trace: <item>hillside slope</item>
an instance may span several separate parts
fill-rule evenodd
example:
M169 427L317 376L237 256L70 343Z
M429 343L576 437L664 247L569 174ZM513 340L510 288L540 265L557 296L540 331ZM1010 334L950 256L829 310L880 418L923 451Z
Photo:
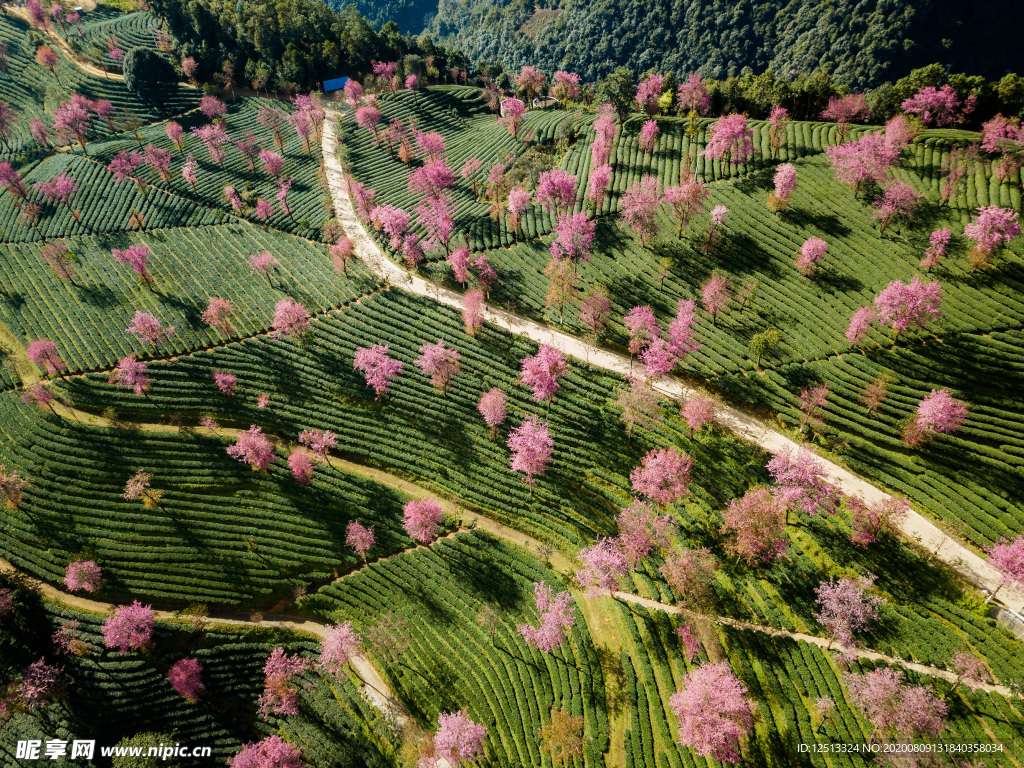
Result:
M556 0L535 4L519 0L441 0L429 31L462 49L470 60L496 60L511 68L528 62L548 71L560 69L579 72L585 80L598 80L622 64L638 73L651 68L683 75L694 70L719 79L749 67L756 73L771 69L776 75L810 73L822 68L844 85L863 89L890 80L912 69L938 60L956 70L998 78L1015 65L1007 26L1000 23L1010 11L1010 2L991 3L983 17L969 12L970 6L957 0L924 0L910 4L886 0L834 0L825 4L811 0L643 0L595 0L591 2ZM379 0L357 3L358 7L381 6ZM395 10L407 2L393 2Z

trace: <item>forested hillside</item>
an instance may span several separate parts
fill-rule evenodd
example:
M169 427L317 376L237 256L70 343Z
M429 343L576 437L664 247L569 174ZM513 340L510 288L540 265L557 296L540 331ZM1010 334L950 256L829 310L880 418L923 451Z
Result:
M997 79L1013 66L1018 47L1010 41L1011 26L1002 21L1012 14L1010 1L987 3L984 15L958 0L923 0L911 3L892 0L738 0L594 0L588 3L571 0L440 0L429 30L439 38L460 48L470 60L496 60L510 68L529 63L550 71L560 69L579 72L585 81L596 81L623 64L638 74L652 67L682 75L695 71L718 78L741 73L745 66L756 72L810 74L821 68L850 88L870 87L898 77L913 68L936 61L967 72ZM428 0L361 0L355 4L376 25L392 17L404 31L420 32L413 22ZM339 8L340 0L329 0L329 4Z

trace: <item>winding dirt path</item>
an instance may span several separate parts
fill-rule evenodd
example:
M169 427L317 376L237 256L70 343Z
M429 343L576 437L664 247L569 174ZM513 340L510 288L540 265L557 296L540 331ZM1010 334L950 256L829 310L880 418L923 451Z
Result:
M448 306L462 310L462 295L412 275L389 259L370 237L356 214L346 188L344 171L336 157L337 139L336 121L342 117L341 113L329 111L322 135L322 152L327 172L327 179L337 218L354 244L356 255L384 281L418 295L428 297ZM916 541L976 587L994 592L1001 584L1001 576L989 565L984 557L951 538L923 515L911 510L901 525L902 532L909 540ZM483 313L484 319L515 334L521 334L538 343L553 346L565 353L590 364L624 376L630 373L629 357L587 343L568 334L486 304ZM715 421L740 437L751 441L771 452L802 447L799 443L772 429L761 420L725 403L717 402ZM820 457L830 480L846 494L860 497L869 503L891 498L891 495L829 460ZM684 401L701 393L673 377L663 377L652 384L657 391L676 401ZM1017 612L1024 612L1024 592L1003 586L996 601Z
M328 454L325 463L332 468L379 483L413 499L431 498L438 501L447 516L457 521L460 528L449 535L471 528L485 531L512 544L522 547L538 558L547 561L556 572L570 579L577 566L570 557L533 537L490 518L395 474ZM701 615L720 624L775 636L783 636L822 647L832 647L863 658L877 660L955 682L955 673L862 649L831 642L826 638L767 626L718 615ZM209 615L211 624L275 627L324 637L324 623L280 613L265 613L261 622L252 622L248 617L251 613L223 612ZM618 632L610 631L611 619L602 611L599 597L587 596L574 589L574 593L597 645L616 661L622 648ZM65 593L48 584L25 574L0 557L0 571L19 575L46 598L86 611L106 613L116 605ZM105 417L70 408L53 401L56 414L85 424L113 429L117 425ZM689 615L686 610L627 592L614 592L614 598L676 615ZM368 662L364 659L355 666L364 681L380 691L387 691L387 686ZM132 428L147 432L178 432L175 426L153 423L134 423ZM1008 696L1014 696L1009 687L964 681L963 685ZM287 451L299 445L270 433L263 433L277 449ZM246 430L220 427L214 430L196 427L219 437L235 438ZM170 611L154 611L158 619L182 621Z
M205 621L208 627L263 627L310 635L322 640L327 634L327 624L287 614L267 613L257 622L250 620L248 613L236 612L211 613ZM389 719L393 719L400 729L407 729L413 722L403 704L397 699L384 679L366 657L360 656L351 659L351 666L368 690L368 699ZM71 607L83 612L106 615L118 606L113 603L98 601L64 592L17 569L6 559L0 558L0 572L16 576L45 599ZM159 621L184 625L186 621L172 612L164 610L153 610L154 618Z
M86 73L98 77L119 81L124 81L124 75L120 73L110 72L95 65L82 55L75 51L54 28L51 23L44 32L52 43L56 45L70 62ZM6 8L7 13L31 24L29 14L25 8L12 6Z
M695 614L718 624L744 630L780 637L786 637L828 649L834 649L866 659L882 661L891 666L897 666L929 676L946 680L952 683L957 681L956 673L934 667L889 656L865 649L848 646L832 642L827 638L760 625L719 615ZM686 616L689 612L674 606L626 592L615 592L614 597L626 602L640 605L663 612ZM962 686L999 694L1011 698L1017 696L1008 686L964 680Z

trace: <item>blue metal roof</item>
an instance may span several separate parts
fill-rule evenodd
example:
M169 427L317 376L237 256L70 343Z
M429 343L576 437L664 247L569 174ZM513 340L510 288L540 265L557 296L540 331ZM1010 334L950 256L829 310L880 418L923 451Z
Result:
M324 92L328 92L343 89L350 78L346 76L323 81L323 88Z

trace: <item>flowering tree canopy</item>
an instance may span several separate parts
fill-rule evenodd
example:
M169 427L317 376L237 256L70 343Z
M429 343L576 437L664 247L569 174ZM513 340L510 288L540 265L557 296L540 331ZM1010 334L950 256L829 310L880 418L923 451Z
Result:
M924 327L929 321L942 317L939 308L942 296L942 286L938 281L924 282L916 274L908 284L897 280L891 282L874 300L878 320L883 324L890 325L898 334L912 327Z
M564 641L573 625L575 609L572 596L568 591L556 593L545 582L534 582L536 610L540 613L540 625L536 627L524 624L519 626L518 630L528 645L549 653Z
M354 359L354 369L363 372L367 385L373 388L377 397L385 393L394 379L401 371L403 367L403 361L393 359L389 355L389 345L375 345L370 347L356 348Z
M431 383L435 388L444 393L452 380L459 374L461 368L460 364L461 356L457 350L445 346L443 340L439 340L435 345L424 344L419 348L420 356L415 362L424 374L431 376Z
M853 635L869 628L877 618L879 607L885 603L884 599L867 593L876 578L872 574L857 579L843 578L836 581L823 581L815 589L819 609L815 616L832 638L845 645L853 643Z
M241 462L249 464L257 471L266 471L275 459L275 455L273 446L269 439L263 434L261 428L252 424L248 431L240 433L235 444L227 448L227 453Z
M150 644L154 628L154 616L151 606L144 606L137 600L130 605L118 606L105 621L101 629L105 645L109 648L115 648L121 653L126 653L132 650L143 650Z
M710 128L710 137L704 152L706 157L712 159L720 159L727 158L731 164L746 163L754 154L753 131L749 126L746 116L734 113L718 119Z
M332 674L340 674L352 658L359 656L362 652L362 640L355 631L351 622L347 621L337 625L327 625L326 634L321 642L320 656L317 663L318 667Z
M690 479L692 460L690 456L673 448L653 449L642 459L642 465L631 472L630 479L634 492L647 497L660 504L667 504L685 497Z
M549 402L560 387L558 380L570 370L564 354L556 348L546 345L541 345L536 355L525 358L522 362L521 373L518 381L524 385L532 388L534 398L542 402Z
M406 532L416 541L423 544L430 544L437 538L443 514L443 510L438 502L432 499L408 501L403 508L403 522Z
M532 416L511 432L507 441L511 452L510 461L512 471L525 473L526 483L531 486L535 484L535 476L544 473L551 459L553 448L553 441L547 425Z
M265 738L259 742L247 744L232 757L229 763L230 768L305 768L299 749L283 740L280 736L276 734Z
M709 756L726 763L737 763L741 761L740 740L751 731L756 704L747 695L747 688L733 673L727 661L716 664L705 664L688 673L684 679L681 689L670 697L670 705L678 722L680 743L703 756Z
M202 667L196 659L188 658L183 658L173 664L168 673L168 678L175 691L191 702L197 701L201 693L206 689L201 680Z
M617 541L610 538L601 538L594 546L580 550L578 558L582 566L577 569L575 576L576 583L590 595L604 591L611 595L619 586L627 571L627 564L625 555Z
M69 591L84 591L92 594L101 587L103 582L101 569L94 560L80 560L69 563L64 578L64 582Z

